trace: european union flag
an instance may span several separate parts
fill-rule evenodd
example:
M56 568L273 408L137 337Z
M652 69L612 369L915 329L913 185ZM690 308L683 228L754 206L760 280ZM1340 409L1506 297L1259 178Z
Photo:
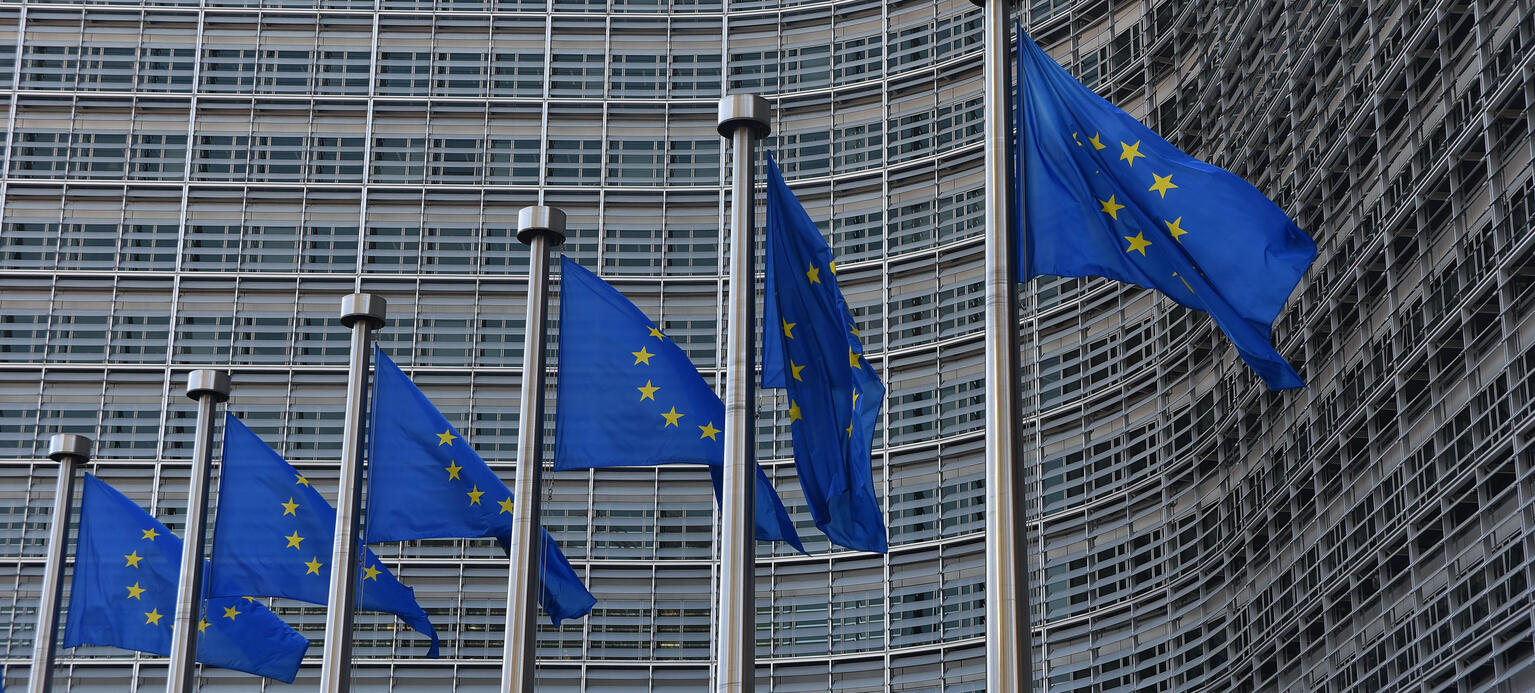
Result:
M763 388L787 388L796 469L815 523L831 541L848 548L884 553L888 550L885 524L873 489L871 450L874 430L883 401L884 388L863 350L852 316L837 285L831 251L813 222L785 183L770 153L767 157L767 242L765 280Z
M330 552L334 543L335 512L308 480L231 414L226 412L217 521L210 561L209 596L233 596L244 595L282 597L323 605L328 603ZM412 590L399 582L371 550L364 547L357 596L357 608L397 614L408 627L432 638L428 657L438 657L439 640L425 612L416 601Z
M1272 389L1304 387L1302 379L1269 342L1274 320L1317 253L1314 241L1253 186L1229 172L1190 157L1077 81L1020 30L1019 69L1020 144L1023 185L1025 242L1019 244L1024 281L1035 275L1101 276L1158 290L1185 307L1209 312L1246 361Z
M91 474L85 474L75 561L63 646L104 645L161 655L170 653L182 541L142 508ZM212 666L233 669L291 683L310 642L265 607L243 596L207 598L199 625L198 661Z
M708 464L717 502L722 492L724 404L680 348L630 301L592 272L562 256L558 387L557 391L555 469L564 470L614 466L645 466L669 463ZM804 553L793 523L766 474L756 466L755 535L758 540L782 540Z
M383 350L375 349L376 367L371 430L369 504L365 543L434 538L496 538L505 548L511 541L513 500L510 490ZM540 602L554 625L589 613L595 602L547 531L540 527L543 543Z

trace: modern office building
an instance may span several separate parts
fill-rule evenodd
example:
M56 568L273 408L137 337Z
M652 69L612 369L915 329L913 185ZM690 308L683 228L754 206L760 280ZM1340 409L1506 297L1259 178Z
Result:
M888 391L874 470L891 533L888 557L833 550L812 526L794 476L783 396L762 393L758 451L799 523L811 556L759 545L757 637L760 691L984 691L981 286L981 14L969 1L546 0L148 0L141 2L14 2L0 7L0 76L6 116L0 223L0 581L0 635L6 684L19 685L31 650L56 466L43 458L49 433L84 433L98 442L93 471L181 530L193 425L184 374L204 366L233 372L231 409L334 499L348 336L336 319L341 295L363 289L390 301L380 342L504 477L513 478L527 255L515 239L516 209L542 202L569 214L567 254L604 275L658 321L712 379L722 368L726 162L714 109L725 93L760 92L775 104L770 149L838 255L839 276ZM1022 291L1025 470L1030 474L1037 679L1051 691L1206 690L1529 690L1535 687L1531 556L1535 551L1535 167L1531 159L1535 5L1529 0L1304 1L1030 0L1015 9L1038 41L1083 81L1188 151L1250 179L1318 239L1320 256L1276 326L1275 341L1311 384L1307 391L1267 392L1209 320L1148 292L1098 280L1041 280ZM695 691L709 683L716 509L701 469L670 467L545 474L544 520L600 600L591 617L540 632L541 691ZM442 659L426 660L424 640L377 613L358 615L355 684L363 691L488 691L499 679L507 563L490 541L427 541L375 547L430 612L444 640ZM62 652L57 685L67 691L155 690L165 680L165 661L101 647ZM318 642L323 608L276 600L273 608ZM257 678L206 668L203 690L257 690ZM314 686L320 649L314 647L297 687Z

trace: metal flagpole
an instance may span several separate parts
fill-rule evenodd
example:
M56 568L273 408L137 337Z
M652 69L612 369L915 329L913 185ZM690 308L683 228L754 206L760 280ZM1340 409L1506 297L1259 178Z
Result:
M721 570L717 636L719 655L714 687L717 693L752 693L755 681L755 525L754 424L756 367L754 201L754 142L770 133L770 104L757 95L731 95L720 100L718 132L733 143L731 217L725 404Z
M361 500L362 460L362 437L367 409L367 383L371 358L370 341L372 331L384 325L387 308L386 302L381 296L365 293L354 293L342 298L340 321L352 330L334 541L330 558L330 575L321 677L322 690L332 693L344 693L349 689L352 639L352 612L356 595L360 542L358 530Z
M540 569L543 547L539 525L544 406L545 344L550 248L564 243L567 217L561 209L547 206L530 206L519 210L518 239L530 248L530 260L518 439L513 496L514 500L507 601L504 658L500 689L503 693L534 690L535 661Z
M61 596L64 572L64 554L68 538L68 529L72 512L73 490L77 467L89 461L91 454L92 441L87 437L71 434L56 434L51 437L48 456L59 464L52 521L50 528L42 592L38 610L38 623L35 633L33 654L27 689L29 693L45 693L52 688L53 665L56 648L58 616L58 607Z
M987 691L1028 691L1032 688L1032 654L1024 503L1026 487L1018 467L1019 399L1019 329L1018 271L1014 264L1015 240L1008 227L1009 105L1008 62L1010 51L1007 0L971 0L983 8L985 105L984 116L985 233L984 252L985 379L989 386L985 389L986 548L986 589Z
M195 681L198 626L201 616L207 505L209 491L215 404L229 400L230 376L222 371L199 369L191 372L188 377L186 395L197 402L198 407L188 502L173 627L166 693L185 693L193 690Z

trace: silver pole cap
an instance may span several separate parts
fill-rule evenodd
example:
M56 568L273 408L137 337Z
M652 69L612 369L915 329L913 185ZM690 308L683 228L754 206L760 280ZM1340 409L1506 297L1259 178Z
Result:
M518 214L518 240L530 246L534 238L540 235L547 236L550 247L562 245L566 237L566 214L559 208L548 206L529 206L521 209Z
M230 377L227 372L209 369L200 369L189 372L186 393L189 398L197 400L207 393L213 395L215 402L223 402L228 400L230 391Z
M72 434L54 434L50 439L48 456L51 460L62 462L65 457L74 457L78 462L83 463L89 461L91 457L92 445L91 439L80 435Z
M768 101L760 96L752 94L735 94L720 99L718 110L718 132L723 137L729 138L738 127L744 126L749 127L758 139L766 137L771 131L770 121L771 115L771 107Z
M340 318L343 325L350 328L359 320L366 320L372 329L379 329L384 325L387 312L387 304L384 298L375 294L361 293L354 293L342 298Z

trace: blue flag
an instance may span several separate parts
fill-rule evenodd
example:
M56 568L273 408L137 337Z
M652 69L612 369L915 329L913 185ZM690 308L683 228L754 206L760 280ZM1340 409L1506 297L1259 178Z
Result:
M435 538L495 538L506 548L511 538L513 501L511 492L430 401L381 349L375 349L376 365L371 434L369 503L365 543ZM589 613L595 600L546 530L539 529L543 544L540 603L554 624Z
M170 653L182 541L142 508L91 474L85 474L75 561L63 646L104 645L161 655ZM292 683L310 641L262 605L242 596L206 599L197 650L197 660L208 665L237 670Z
M722 492L724 404L680 348L629 300L592 272L562 256L558 386L554 469L563 470L626 465L643 466L670 463L708 464L717 502ZM757 540L781 540L804 552L793 524L765 472L755 462L757 479L754 505Z
M1317 254L1315 242L1257 189L1231 173L1188 156L1071 77L1020 29L1019 70L1020 144L1024 209L1024 242L1019 244L1022 281L1043 273L1064 276L1101 276L1157 290L1185 307L1209 312L1249 365L1273 389L1304 387L1302 379L1270 343L1271 328L1286 300Z
M323 605L328 604L330 555L334 543L335 511L307 480L231 413L226 412L217 521L210 560L209 596L233 596L246 595L288 598ZM412 590L399 582L370 550L364 547L356 601L359 609L397 614L407 626L432 638L428 657L438 657L439 640L424 610L417 604Z
M831 252L814 223L785 183L770 153L767 157L768 178L763 363L763 387L787 389L796 470L815 524L835 543L848 548L883 553L888 550L886 526L873 487L870 450L885 390L863 350L853 318L837 285Z

